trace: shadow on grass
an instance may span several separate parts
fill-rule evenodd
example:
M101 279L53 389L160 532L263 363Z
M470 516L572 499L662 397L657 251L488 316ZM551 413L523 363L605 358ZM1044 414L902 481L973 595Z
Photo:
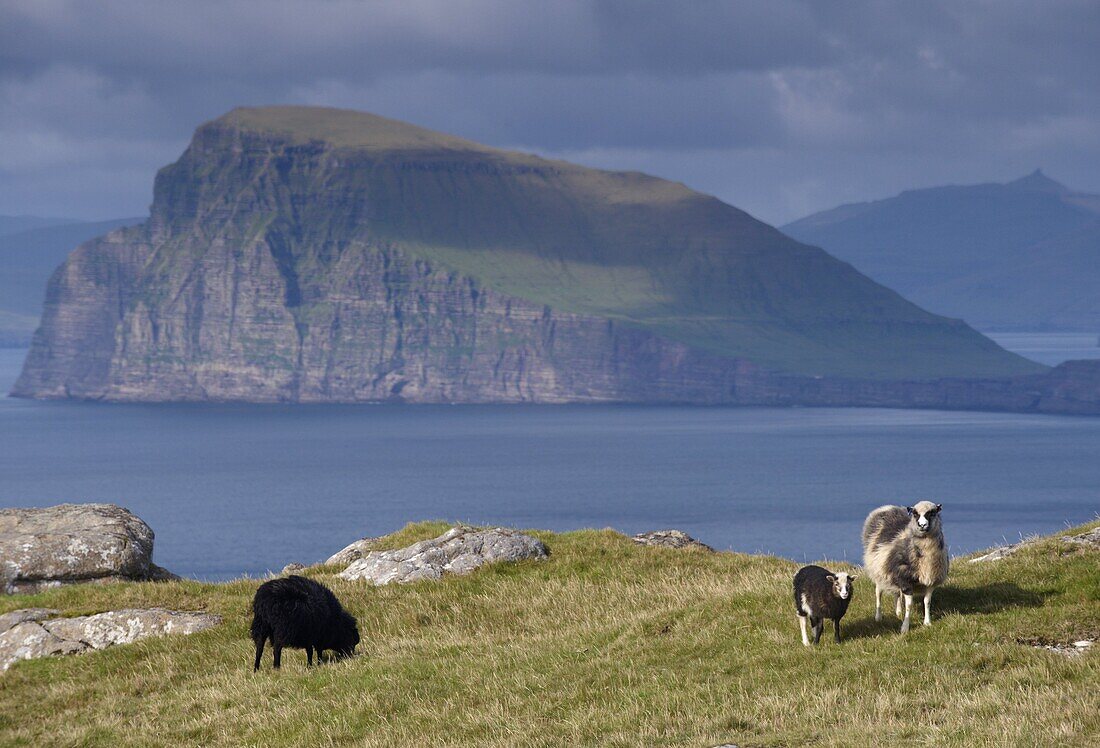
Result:
M960 587L949 585L936 589L932 605L933 619L947 614L974 615L987 614L1018 607L1037 607L1043 603L1043 595L1020 588L1016 583L1003 582L972 587ZM894 615L894 597L889 595L883 595L883 621L877 621L871 616L850 620L846 617L842 622L842 635L844 639L853 639L878 636L899 632L901 620ZM923 602L916 598L911 615L912 627L919 628L923 619ZM831 631L831 622L827 626Z
M876 621L870 616L849 621L845 618L842 622L842 635L845 640L881 636L898 632L900 625L900 620L895 618L892 610L888 611L884 610L883 621Z
M956 613L961 615L994 613L1008 608L1021 607L1037 607L1043 603L1043 595L1020 588L1017 584L1010 582L1000 582L973 587L959 587L949 584L935 591L933 602L933 613Z

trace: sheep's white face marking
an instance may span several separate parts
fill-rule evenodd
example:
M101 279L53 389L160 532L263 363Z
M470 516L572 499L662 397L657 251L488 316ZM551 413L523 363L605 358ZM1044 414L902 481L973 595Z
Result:
M847 599L851 597L852 591L852 583L856 577L845 572L836 573L833 584L834 592L840 599Z
M937 525L939 516L942 506L938 504L928 501L921 501L912 506L907 508L911 521L915 527L916 533L919 537L925 535L934 529Z

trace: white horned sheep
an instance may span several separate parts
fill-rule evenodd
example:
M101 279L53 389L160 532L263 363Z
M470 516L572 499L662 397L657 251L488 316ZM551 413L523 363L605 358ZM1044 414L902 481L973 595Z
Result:
M881 599L883 592L897 593L896 615L902 619L901 634L909 631L913 596L924 596L924 625L931 625L931 600L934 589L944 583L949 573L949 557L942 530L941 515L942 505L927 501L921 501L910 507L886 505L873 510L868 516L863 526L864 570L876 585L875 620L882 620ZM904 597L904 618L901 610Z
M807 618L813 633L813 644L817 644L822 634L825 618L833 620L834 637L837 644L841 641L840 620L846 612L852 597L852 583L857 575L844 572L834 573L820 566L809 565L800 569L796 574L793 581L794 604L800 625L803 645L810 646L810 641L807 635Z

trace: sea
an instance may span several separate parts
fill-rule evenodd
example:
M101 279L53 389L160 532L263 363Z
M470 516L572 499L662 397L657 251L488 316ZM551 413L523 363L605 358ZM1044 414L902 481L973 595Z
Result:
M156 533L154 561L178 574L212 581L267 574L291 562L316 563L358 538L392 532L409 522L428 519L559 531L610 527L627 533L678 528L718 549L775 554L797 560L860 560L860 525L870 509L885 503L908 504L926 498L943 504L944 531L953 554L960 554L1089 521L1100 513L1100 417L874 409L635 406L536 406L133 404L28 401L0 396L0 507L44 506L62 502L111 502L128 508L150 524ZM1094 336L1072 337L1061 347L1043 335L1016 334L1010 345L1045 363L1099 353ZM7 392L18 375L25 350L0 349L0 391Z

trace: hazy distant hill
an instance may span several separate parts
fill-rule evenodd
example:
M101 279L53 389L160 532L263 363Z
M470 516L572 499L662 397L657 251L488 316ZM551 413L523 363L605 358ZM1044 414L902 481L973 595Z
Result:
M1042 370L959 323L924 311L816 248L801 244L733 207L681 185L635 172L608 172L498 149L365 113L304 107L241 108L199 128L183 157L158 173L149 222L80 246L51 281L45 319L16 390L22 395L133 399L512 401L684 400L699 402L747 402L745 371L753 367L808 376L911 379L1020 374Z
M810 216L782 227L791 237L822 247L927 309L964 320L983 330L1054 330L1100 332L1100 196L1076 193L1037 171L1011 183L945 187L908 191L889 199L843 206Z
M17 233L33 229L80 222L74 219L56 218L23 215L17 216L0 215L0 236Z
M76 245L121 226L139 224L142 218L121 219L97 222L82 222L63 219L44 219L28 217L0 217L0 345L28 345L44 305L46 284L52 272L61 264ZM29 225L36 227L3 234L4 229Z

